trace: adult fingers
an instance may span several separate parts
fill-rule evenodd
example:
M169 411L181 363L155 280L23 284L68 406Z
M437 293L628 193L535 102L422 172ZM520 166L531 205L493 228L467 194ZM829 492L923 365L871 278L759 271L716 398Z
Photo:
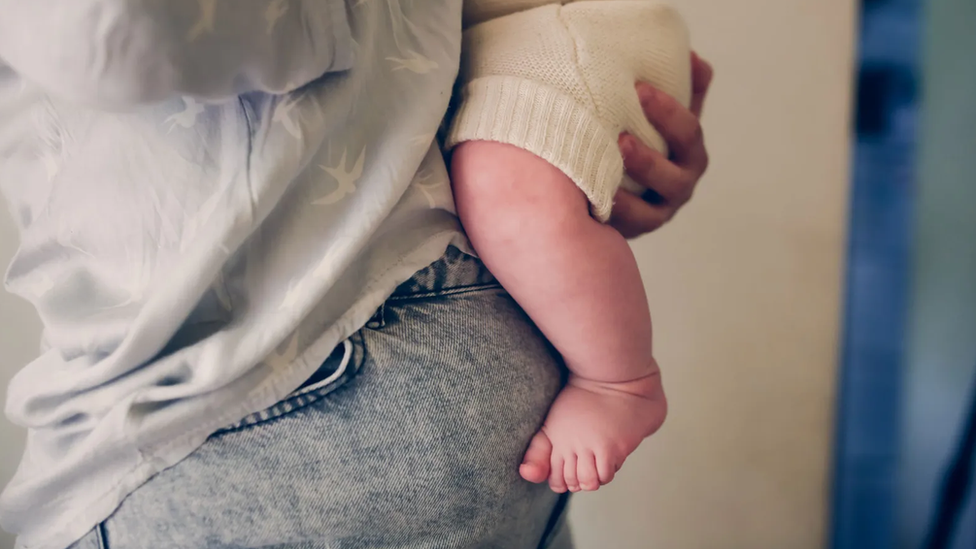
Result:
M653 231L664 225L673 215L672 211L665 207L654 205L635 195L625 190L621 189L616 192L614 207L610 217L609 224L616 229L627 239L632 239Z
M714 76L714 70L710 63L701 58L696 52L691 53L692 60L691 64L692 70L692 97L690 110L696 117L701 118L704 103Z
M629 176L640 185L653 192L643 198L656 205L668 205L675 209L680 208L691 198L697 179L693 174L670 161L661 153L645 145L632 136L625 135L620 138L625 168Z
M705 147L702 127L697 117L674 98L642 82L637 89L642 107L649 121L664 138L668 144L676 164L698 176L707 169L708 157Z

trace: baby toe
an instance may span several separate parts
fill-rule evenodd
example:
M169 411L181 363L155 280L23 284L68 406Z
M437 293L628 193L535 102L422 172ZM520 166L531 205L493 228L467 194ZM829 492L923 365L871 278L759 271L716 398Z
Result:
M548 437L544 433L540 432L533 437L525 454L522 465L520 467L520 474L526 481L534 483L540 483L545 481L550 475L550 464L552 453L552 445Z
M595 463L600 484L603 485L609 484L614 478L620 467L619 463L610 452L598 454L595 458Z
M601 484L595 456L591 453L584 453L578 456L577 469L577 476L580 488L585 491L594 491L598 489Z
M578 492L581 490L578 478L577 467L578 461L576 453L571 453L564 458L564 472L565 484L570 492Z
M558 493L563 493L567 491L567 487L564 475L564 460L562 456L553 453L550 470L549 484L552 491Z

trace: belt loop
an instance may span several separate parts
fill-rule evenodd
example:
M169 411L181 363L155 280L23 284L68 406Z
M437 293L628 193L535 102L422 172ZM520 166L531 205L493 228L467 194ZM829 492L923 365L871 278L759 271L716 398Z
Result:
M385 327L385 301L376 311L370 321L366 324L367 328L375 330L381 329Z

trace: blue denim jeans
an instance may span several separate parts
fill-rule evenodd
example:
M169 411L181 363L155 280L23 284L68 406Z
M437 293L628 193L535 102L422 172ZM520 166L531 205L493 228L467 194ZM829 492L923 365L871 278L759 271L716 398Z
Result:
M420 548L571 548L570 536L564 524L567 498L522 480L517 470L528 442L540 425L565 376L557 355L530 320L478 260L451 248L445 257L402 284L368 324L336 350L311 380L283 401L218 432L188 458L161 473L131 494L112 516L72 547L79 549L260 548L299 549Z

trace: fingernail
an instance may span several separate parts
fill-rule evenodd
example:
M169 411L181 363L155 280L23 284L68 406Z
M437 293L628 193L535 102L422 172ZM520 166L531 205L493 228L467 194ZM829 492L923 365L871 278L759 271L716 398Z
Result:
M630 135L622 134L620 140L620 147L623 157L629 157L634 153L635 149L635 145L634 140Z
M655 100L657 95L657 90L649 85L643 84L638 89L638 96L641 104L646 106Z

